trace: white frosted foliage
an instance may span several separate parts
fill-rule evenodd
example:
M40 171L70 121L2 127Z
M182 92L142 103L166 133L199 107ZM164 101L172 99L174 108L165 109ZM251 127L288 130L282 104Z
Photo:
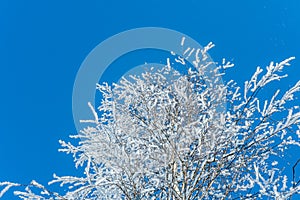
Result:
M210 67L216 63L209 61L207 52L215 45L210 43L201 50L187 47L182 57L167 58L165 68L157 70L150 70L138 76L134 74L128 78L122 78L119 84L98 84L97 88L103 96L99 108L86 102L93 115L93 119L83 119L81 123L87 123L87 127L71 138L80 141L76 145L69 142L59 141L62 147L60 151L73 155L76 168L83 168L83 176L55 176L49 184L59 183L61 187L68 188L59 193L53 192L35 181L27 185L23 185L7 182L0 183L1 190L0 197L11 187L25 187L24 191L15 191L16 195L23 199L128 199L132 200L143 199L189 200L196 199L258 199L262 198L287 199L300 193L300 182L296 172L298 162L292 167L293 177L285 176L281 168L284 152L291 146L300 150L299 136L300 116L299 107L294 99L300 90L300 81L286 91L277 90L272 97L260 99L263 87L286 77L282 72L294 58L292 57L278 63L271 62L264 71L260 66L241 88L233 80L223 84L219 83L227 70L235 65L223 59L221 66L214 68ZM193 65L184 73L172 67L172 63L181 64L186 70L187 58L194 58ZM185 37L180 43L185 48Z

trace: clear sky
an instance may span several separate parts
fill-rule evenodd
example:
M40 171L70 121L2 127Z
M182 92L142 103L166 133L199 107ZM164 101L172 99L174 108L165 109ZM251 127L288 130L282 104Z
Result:
M68 140L68 135L76 133L72 115L72 90L77 71L87 54L98 44L109 37L123 31L134 28L150 26L170 28L186 34L198 41L202 46L211 41L217 45L210 53L211 57L216 61L220 61L224 57L236 64L234 69L229 70L228 79L235 78L242 87L244 81L250 77L258 64L263 67L272 60L279 61L290 56L297 56L292 66L287 71L289 78L276 86L284 89L299 80L300 70L300 0L283 1L279 0L261 0L247 1L231 0L227 1L219 0L181 0L163 1L159 0L139 1L115 1L94 0L86 1L32 0L28 1L14 0L0 0L0 107L0 181L8 180L13 182L28 183L33 179L45 184L51 179L54 172L60 175L69 175L76 174L71 157L57 151L59 147L58 139ZM300 152L293 152L291 160L300 157ZM15 199L7 194L4 199Z

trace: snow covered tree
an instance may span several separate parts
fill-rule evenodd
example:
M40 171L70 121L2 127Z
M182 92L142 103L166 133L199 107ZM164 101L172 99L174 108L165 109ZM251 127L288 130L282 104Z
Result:
M194 57L192 65L187 64L185 58L177 56L168 59L165 68L146 70L143 74L123 77L119 84L102 84L97 86L103 97L97 112L90 103L88 104L95 117L91 120L82 120L89 125L78 134L70 137L81 140L75 146L69 142L60 141L62 147L60 151L73 154L76 167L84 167L84 174L80 177L54 175L54 179L50 184L57 183L68 187L67 192L62 194L50 191L35 181L25 186L25 191L15 191L15 195L23 199L126 199L130 200L147 199L189 200L210 199L259 199L263 198L284 199L300 194L300 180L296 172L299 161L292 166L293 173L289 180L279 165L285 155L286 149L294 145L299 151L300 125L300 116L299 107L294 100L295 93L300 91L300 81L282 94L278 90L268 99L261 95L262 88L274 81L287 77L281 72L294 58L292 57L278 63L271 62L264 72L259 66L250 80L246 81L242 91L233 80L223 84L219 84L227 68L233 67L232 63L224 61L216 68L212 68L216 63L208 61L207 51L214 46L211 43L203 49L193 50L187 49L185 56ZM0 194L1 197L10 187L24 187L18 183L2 182L0 186L4 188ZM180 63L187 71L175 69L173 65Z

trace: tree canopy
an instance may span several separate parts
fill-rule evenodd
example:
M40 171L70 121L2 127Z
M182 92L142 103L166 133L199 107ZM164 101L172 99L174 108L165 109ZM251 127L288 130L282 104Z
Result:
M192 51L188 48L185 55L194 58L192 65L188 65L185 58L176 55L172 58L168 58L165 67L150 69L141 74L122 78L120 83L111 85L105 83L96 85L102 96L101 105L96 109L89 103L94 119L82 120L82 123L87 123L87 127L71 138L80 139L77 145L62 141L60 151L72 154L76 167L84 167L83 177L63 176L55 175L50 184L59 183L69 189L63 194L50 191L35 181L25 185L25 191L15 191L16 195L24 199L128 199L132 200L143 199L180 199L184 200L213 199L249 199L266 198L287 199L300 193L300 181L296 171L298 162L291 166L293 173L292 177L288 177L279 166L287 148L294 146L299 150L300 126L300 116L299 107L294 99L295 93L300 91L300 81L284 92L277 91L269 98L262 96L264 87L287 76L282 72L294 58L292 57L278 63L271 62L264 71L260 66L242 88L234 81L223 82L222 78L228 68L232 68L233 64L224 60L219 64L209 61L207 51L214 46L210 44L204 48ZM0 194L1 197L10 187L24 186L16 183L2 182L4 188ZM187 71L173 68L174 64L179 64Z

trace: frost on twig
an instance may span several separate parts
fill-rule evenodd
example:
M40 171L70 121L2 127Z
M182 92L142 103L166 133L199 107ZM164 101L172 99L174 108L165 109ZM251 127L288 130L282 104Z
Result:
M186 200L195 199L257 199L261 198L286 199L300 193L300 184L296 174L296 165L292 168L294 177L287 177L279 166L286 151L291 146L300 147L299 138L300 116L299 105L295 105L294 100L300 89L300 81L286 91L277 90L273 95L261 102L259 97L262 92L262 88L274 81L287 77L283 72L285 67L289 66L294 56L278 63L272 63L264 69L258 67L249 81L246 81L242 89L233 80L223 84L222 79L226 70L234 65L224 59L218 68L206 53L214 46L211 42L201 50L186 46L184 37L180 45L185 48L183 57L168 58L165 67L157 71L151 70L140 75L131 75L130 80L123 77L118 85L98 84L97 88L102 94L103 98L97 111L88 103L95 119L81 121L91 123L72 139L81 139L77 146L60 140L61 147L60 151L73 155L75 166L84 168L82 176L55 176L49 184L58 184L67 190L62 194L52 192L34 181L22 192L14 193L24 199L36 199L47 197L54 199L163 199L169 200L180 199ZM175 62L185 66L188 58L194 58L193 65L184 73L174 69L171 64ZM5 182L0 185L4 186L1 195L11 187L21 185ZM41 190L43 194L35 194L31 187Z

